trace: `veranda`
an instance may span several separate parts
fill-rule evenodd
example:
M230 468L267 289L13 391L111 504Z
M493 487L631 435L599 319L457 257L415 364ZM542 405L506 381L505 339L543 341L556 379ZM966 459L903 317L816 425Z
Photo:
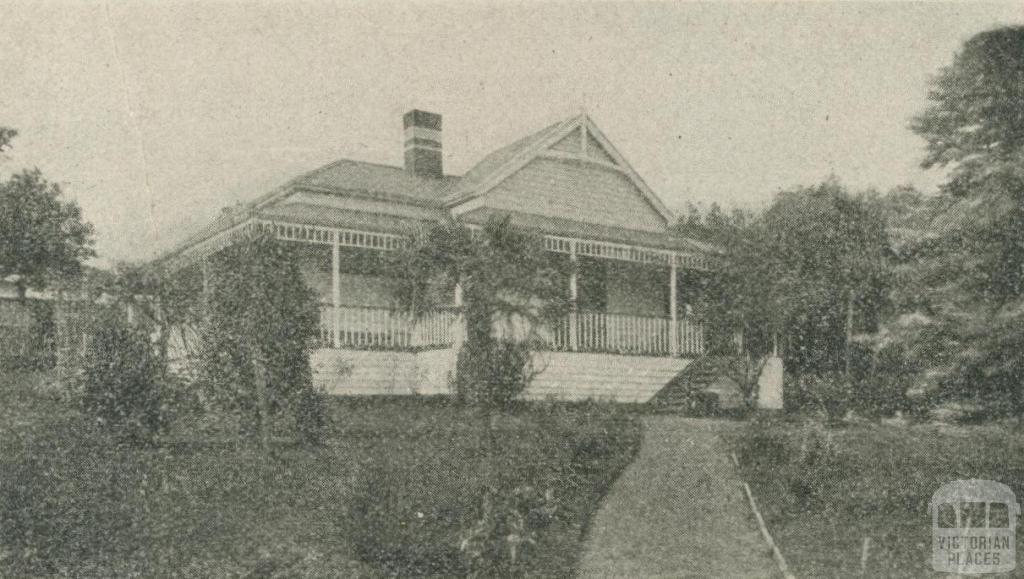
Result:
M666 357L697 357L705 351L704 323L694 315L691 292L696 291L693 280L711 267L707 257L670 250L550 235L543 235L545 248L574 263L564 281L570 305L569 312L540 334L550 351L621 354ZM383 254L400 248L407 238L400 234L254 220L240 225L235 234L251 227L273 232L279 240L304 244L302 272L320 299L320 344L324 349L377 350L416 350L448 348L455 343L461 304L459 287L439 298L429 312L416 319L396 307L383 265ZM230 242L234 235L224 235L194 248L206 256Z

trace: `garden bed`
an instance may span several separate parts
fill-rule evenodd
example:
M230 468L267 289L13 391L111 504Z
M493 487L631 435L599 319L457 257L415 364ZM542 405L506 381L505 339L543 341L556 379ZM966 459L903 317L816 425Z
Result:
M268 455L232 438L178 430L151 449L117 446L84 421L60 390L41 388L37 380L24 378L0 383L0 571L0 576L48 575L97 576L384 576L395 573L460 574L470 570L459 544L481 517L483 496L540 501L545 520L529 522L534 532L518 551L515 574L571 577L581 550L584 533L602 495L638 449L641 433L639 423L612 407L596 405L535 404L492 416L436 398L331 399L329 432L325 446L315 449L279 441Z

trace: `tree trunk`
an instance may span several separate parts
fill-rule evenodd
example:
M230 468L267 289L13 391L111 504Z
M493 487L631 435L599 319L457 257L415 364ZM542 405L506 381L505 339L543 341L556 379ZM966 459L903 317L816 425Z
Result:
M849 379L851 370L852 340L853 338L853 323L854 309L853 290L848 291L846 324L845 331L845 372L847 379Z
M269 448L269 402L268 395L267 374L265 366L259 354L253 349L252 363L257 397L256 421L258 444L261 451L266 452Z

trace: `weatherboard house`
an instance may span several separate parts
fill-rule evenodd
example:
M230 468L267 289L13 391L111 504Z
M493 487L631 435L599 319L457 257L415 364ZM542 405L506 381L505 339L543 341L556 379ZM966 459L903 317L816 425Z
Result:
M563 120L487 154L463 176L444 174L442 164L442 117L437 114L414 109L404 115L405 145L404 168L343 159L299 176L238 209L223 212L217 220L160 259L175 267L204 269L205 258L229 244L248 228L260 228L306 248L302 271L321 299L321 346L312 357L315 380L329 392L340 394L447 393L462 332L457 289L438 304L435 312L413 319L395 308L378 257L401 246L410 234L431 223L453 218L473 227L484 224L491 215L509 215L513 224L541 235L547 250L576 262L565 282L572 309L546 335L549 348L536 354L541 371L524 395L537 398L592 398L642 402L647 400L704 351L703 327L690 308L696 280L715 263L715 249L669 232L674 216L586 114Z

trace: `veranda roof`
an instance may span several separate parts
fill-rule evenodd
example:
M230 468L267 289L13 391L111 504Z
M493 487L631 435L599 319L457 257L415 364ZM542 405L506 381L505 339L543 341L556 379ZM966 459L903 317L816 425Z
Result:
M554 235L585 240L602 241L660 249L695 251L714 254L721 252L711 245L665 233L639 231L631 229L613 227L533 214L493 210L489 208L481 208L460 216L460 220L473 225L482 225L493 215L510 215L512 223L517 226L543 234Z

